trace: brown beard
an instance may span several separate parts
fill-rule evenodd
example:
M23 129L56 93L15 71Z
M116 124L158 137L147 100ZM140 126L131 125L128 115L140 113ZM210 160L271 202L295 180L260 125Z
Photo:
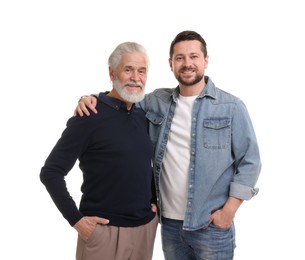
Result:
M202 80L204 76L205 75L196 75L195 79L193 81L189 82L184 81L180 76L177 76L176 78L181 85L186 86L191 86L196 84Z

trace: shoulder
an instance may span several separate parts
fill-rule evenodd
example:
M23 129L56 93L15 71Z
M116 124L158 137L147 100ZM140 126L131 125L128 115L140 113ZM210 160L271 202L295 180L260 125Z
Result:
M150 93L145 95L144 99L140 102L138 104L141 108L142 109L147 112L148 111L152 109L158 109L156 110L162 109L162 110L168 106L169 106L171 99L172 95L175 90L174 88L159 88Z
M207 76L205 76L206 84L207 84L204 90L203 89L203 94L204 94L211 97L213 101L214 104L231 103L238 103L242 101L236 96L216 86L212 80Z
M90 115L88 116L84 114L82 117L78 115L73 117L69 118L67 122L67 126L71 127L84 128L92 128L99 120L96 119L103 117L105 113L108 114L107 110L108 110L107 106L98 100L96 107L96 108L98 112L96 115L94 112L90 111Z
M155 90L151 93L149 94L151 95L159 97L162 96L168 96L172 95L175 90L175 88L159 88Z
M145 94L145 99L154 100L159 99L167 102L170 98L174 92L175 90L175 88L158 88L152 92L146 95Z
M240 103L242 102L241 99L234 95L230 93L216 87L215 86L216 100L217 100L221 103Z

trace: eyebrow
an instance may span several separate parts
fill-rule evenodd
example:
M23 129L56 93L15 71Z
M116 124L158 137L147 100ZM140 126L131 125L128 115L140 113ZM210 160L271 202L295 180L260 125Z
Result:
M142 69L147 70L147 67L144 66L140 67L135 67L130 65L126 65L126 66L123 67L126 68L131 69L144 70Z
M184 53L179 53L174 56L183 56L194 55L198 55L201 53L197 52L190 52L192 53L182 54Z

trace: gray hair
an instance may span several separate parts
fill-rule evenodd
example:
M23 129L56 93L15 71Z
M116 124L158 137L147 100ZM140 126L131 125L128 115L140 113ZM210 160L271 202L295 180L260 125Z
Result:
M115 72L124 52L125 53L130 53L139 52L144 54L147 64L147 69L148 71L149 63L149 59L145 48L141 45L135 42L126 42L119 44L110 55L108 59L108 64Z

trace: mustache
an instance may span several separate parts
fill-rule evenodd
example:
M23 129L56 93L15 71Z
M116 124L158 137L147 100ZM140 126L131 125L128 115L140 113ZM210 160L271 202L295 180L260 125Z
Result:
M190 66L185 66L181 68L180 71L181 72L187 71L191 71L195 69L196 68L194 68Z
M129 81L124 84L125 88L127 86L132 86L139 87L143 88L144 86L144 84L143 83L138 81L139 82L133 81Z

